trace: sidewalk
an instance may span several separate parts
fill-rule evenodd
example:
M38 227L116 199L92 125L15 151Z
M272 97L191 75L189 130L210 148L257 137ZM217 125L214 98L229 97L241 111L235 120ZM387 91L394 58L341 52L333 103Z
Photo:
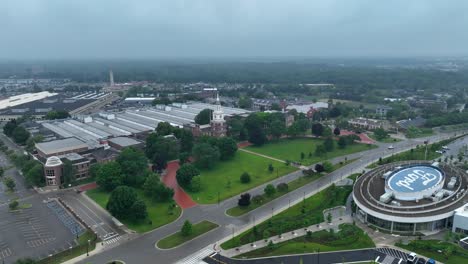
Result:
M280 236L274 236L267 239L264 239L232 249L226 250L221 249L220 254L226 257L232 257L261 248L268 246L268 243L271 241L275 244L293 239L297 237L306 236L307 231L316 232L322 230L326 230L333 229L337 231L340 224L353 222L351 216L347 215L338 219L331 222L332 223L323 222L319 224L312 225L308 227L299 229L285 233Z

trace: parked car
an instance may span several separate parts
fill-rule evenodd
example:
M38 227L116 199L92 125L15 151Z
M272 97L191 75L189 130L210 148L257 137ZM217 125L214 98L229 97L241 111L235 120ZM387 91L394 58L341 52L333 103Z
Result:
M407 262L409 264L415 264L415 262L417 258L417 257L416 253L412 252L408 255Z
M433 259L428 259L427 264L436 264L436 261Z
M391 150L394 149L393 145L391 145L387 148Z
M426 264L426 260L423 258L418 258L417 262L415 263L420 264Z

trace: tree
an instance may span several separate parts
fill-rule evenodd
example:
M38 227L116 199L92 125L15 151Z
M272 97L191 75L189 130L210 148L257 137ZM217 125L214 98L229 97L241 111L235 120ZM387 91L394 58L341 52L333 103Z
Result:
M265 187L264 191L266 195L270 197L272 196L276 193L276 189L275 188L272 184L269 184Z
M35 162L34 166L28 170L24 173L27 186L31 187L34 186L44 186L45 182L43 165L39 162Z
M193 228L191 222L188 220L186 220L183 225L181 229L181 235L185 237L190 236L193 232Z
M253 103L251 99L247 97L241 97L238 102L238 107L245 109L249 109L252 108Z
M330 212L328 212L327 217L327 222L330 223L331 223L332 219L332 216Z
M333 165L332 163L328 161L324 161L322 164L323 167L325 172L332 172L333 170Z
M229 137L222 137L224 138L219 138L217 144L220 154L220 159L222 160L226 160L231 158L234 156L238 149L236 141L233 138Z
M5 185L8 189L8 190L13 191L14 191L14 190L16 186L16 184L14 180L10 177L5 177L3 180L3 181Z
M195 123L201 125L209 124L210 123L213 111L213 110L207 108L205 109L204 109L195 116Z
M268 170L271 174L274 170L274 168L272 164L270 163L268 166Z
M4 168L2 167L0 167L0 178L4 176Z
M195 161L195 165L200 168L212 168L220 158L220 153L218 147L214 146L209 145L211 144L205 143L200 143L195 145L192 152L192 156L194 157Z
M242 184L243 183L245 184L250 182L251 180L251 179L250 175L246 172L245 172L240 176L240 180Z
M279 139L285 132L286 128L285 125L285 121L275 120L271 123L270 128L270 132L271 136L275 139Z
M132 212L132 208L133 204L137 201L137 193L133 188L125 186L119 186L112 191L107 204L106 209L114 216L118 218L129 218Z
M276 111L280 111L282 110L281 106L277 103L272 103L270 109Z
M382 128L378 128L374 130L374 136L375 136L377 140L382 140L388 137L389 136L387 132Z
M179 165L182 165L188 162L190 157L190 154L187 152L181 152L179 155Z
M12 135L13 139L16 143L24 145L30 136L30 133L23 127L22 126L18 126L13 130Z
M321 136L323 134L324 128L322 124L318 123L314 123L311 128L312 134L318 137L319 136Z
M158 123L156 130L157 135L162 136L164 136L169 135L173 133L173 127L169 124L171 123L165 122L162 122Z
M153 163L156 169L156 170L160 171L165 169L169 160L176 159L179 154L179 146L178 141L173 138L166 138L159 136L155 133L148 135L146 142L146 147L145 149L146 155Z
M130 213L131 217L135 220L145 219L148 216L146 204L141 200L136 200L132 205L130 209Z
M238 206L245 207L250 205L251 199L251 195L249 193L245 193L240 195L240 199L238 201Z
M287 133L289 137L296 137L299 133L299 129L297 124L296 122L294 123L290 126L287 129Z
M64 119L70 117L70 115L67 111L63 110L52 110L46 114L45 119L51 120L58 119Z
M148 174L148 164L147 159L142 151L136 148L132 147L125 147L121 152L116 161L120 166L122 173L124 177L124 184L135 187L139 187L144 183L146 178Z
M317 145L316 147L315 154L317 156L324 156L322 155L326 154L326 150L324 145L322 143L321 145Z
M301 160L303 160L305 157L305 153L303 152L301 152L300 155Z
M160 177L158 174L152 173L146 178L144 185L143 183L143 189L146 195L157 201L159 201L163 202L168 201L173 197L174 193L173 189L167 187L161 182Z
M263 145L267 142L267 138L265 132L263 128L259 126L256 126L248 130L248 141L257 146L259 146Z
M318 173L325 171L325 169L323 165L321 164L316 164L314 169L316 170L314 171L320 172Z
M64 184L67 188L68 186L68 185L73 183L74 181L75 183L76 178L75 176L76 172L71 161L67 159L65 159L63 163L63 167L62 169L63 173L62 173L64 180Z
M326 151L329 152L333 150L334 148L334 142L332 138L331 137L327 137L324 142L323 145Z
M194 177L200 174L199 170L194 166L191 164L184 164L177 170L176 174L176 178L179 185L183 187L190 187L193 177Z
M105 190L110 191L114 190L115 188L123 184L124 178L120 165L115 161L111 161L102 165L97 173L97 177L96 181L98 185L105 189Z
M346 148L347 142L347 141L345 137L339 137L338 143L337 143L339 148L342 149Z
M335 127L333 131L333 133L335 136L339 136L341 132L340 128L339 127Z
M4 134L10 137L13 135L13 131L15 130L18 125L16 120L14 119L9 121L4 125L3 130Z
M192 192L199 192L201 189L202 188L201 183L201 176L199 175L193 177L190 184L190 188Z
M288 184L286 183L279 183L276 188L277 188L278 192L286 192L288 189Z
M17 210L19 206L19 205L18 201L15 200L9 203L9 209L12 211Z

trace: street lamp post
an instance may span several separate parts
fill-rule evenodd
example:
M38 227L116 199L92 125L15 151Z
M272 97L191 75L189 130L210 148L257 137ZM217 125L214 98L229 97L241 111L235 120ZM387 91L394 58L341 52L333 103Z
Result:
M87 240L88 244L87 242L87 256L89 256L89 248L91 240Z

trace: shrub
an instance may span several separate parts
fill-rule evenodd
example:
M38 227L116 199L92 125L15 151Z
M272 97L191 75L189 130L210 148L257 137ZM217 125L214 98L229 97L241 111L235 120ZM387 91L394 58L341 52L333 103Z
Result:
M263 196L259 195L254 196L252 199L251 199L253 203L258 204L264 203L263 202Z
M277 186L278 193L279 192L284 192L288 191L288 184L286 183L279 183Z
M242 207L245 207L250 205L250 199L251 197L249 193L245 193L240 195L240 199L238 201L238 205Z
M240 176L240 180L242 184L243 183L245 184L250 182L251 180L251 179L250 175L246 172L245 172Z
M17 209L19 205L18 201L15 200L9 203L9 209L11 210L15 210Z
M192 224L187 220L186 220L183 225L181 231L182 236L189 236L191 235L193 231Z
M272 184L268 184L265 188L264 191L267 196L272 196L276 193L276 189L275 188Z

